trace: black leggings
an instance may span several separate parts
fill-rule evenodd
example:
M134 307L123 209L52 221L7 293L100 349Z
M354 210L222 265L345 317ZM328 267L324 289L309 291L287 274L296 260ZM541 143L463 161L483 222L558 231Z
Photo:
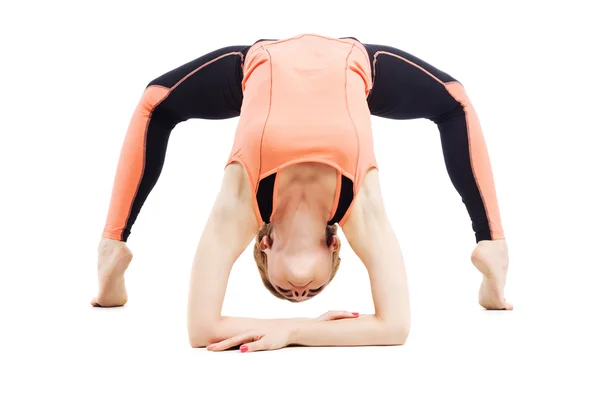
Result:
M373 79L373 87L368 99L371 114L380 117L401 120L423 118L433 121L439 129L445 163L451 180L466 207L471 219L477 242L484 240L503 239L504 237L491 167L486 146L477 116L461 84L448 74L401 50L383 45L365 44L371 60Z
M136 109L128 130L122 150L103 236L112 239L126 241L133 225L145 201L160 176L171 131L177 124L190 118L213 119L226 119L239 116L243 98L242 86L242 63L250 45L227 47L214 51L164 74L149 83ZM367 100L372 115L399 120L406 119L426 118L437 124L440 134L447 171L470 216L477 241L504 238L489 158L477 116L462 86L452 77L417 58L396 48L382 45L365 44L372 65L373 86Z

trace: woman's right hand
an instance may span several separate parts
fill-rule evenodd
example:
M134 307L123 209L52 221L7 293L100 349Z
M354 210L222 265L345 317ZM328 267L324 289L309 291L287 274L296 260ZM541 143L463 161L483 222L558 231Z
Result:
M336 311L328 311L328 312L324 314L317 318L317 320L329 321L342 319L349 318L356 318L360 315L359 314L358 312Z

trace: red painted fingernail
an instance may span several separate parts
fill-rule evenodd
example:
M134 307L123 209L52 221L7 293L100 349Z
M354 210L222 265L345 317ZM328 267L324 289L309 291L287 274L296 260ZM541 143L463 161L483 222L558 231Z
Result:
M352 313L354 316L358 316L360 314L358 312L354 312Z
M243 353L248 351L248 347L246 345L242 345L240 348L240 351Z

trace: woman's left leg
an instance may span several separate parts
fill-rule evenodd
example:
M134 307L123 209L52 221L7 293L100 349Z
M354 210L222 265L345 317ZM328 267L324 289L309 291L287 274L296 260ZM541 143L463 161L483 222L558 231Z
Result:
M452 77L429 64L401 50L389 46L366 44L373 70L373 87L368 99L372 115L399 120L406 119L426 118L436 123L440 134L446 167L451 180L467 208L478 245L472 256L473 263L485 275L480 294L480 304L486 308L512 308L504 301L503 292L508 265L508 255L488 152L477 115L462 85Z

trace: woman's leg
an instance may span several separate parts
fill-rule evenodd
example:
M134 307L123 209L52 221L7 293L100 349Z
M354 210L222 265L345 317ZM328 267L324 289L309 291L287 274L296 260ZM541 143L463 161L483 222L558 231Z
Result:
M478 246L472 257L474 264L485 275L479 302L486 308L505 308L510 307L504 301L503 292L508 264L508 257L488 152L477 115L462 85L452 77L427 63L401 50L389 46L366 44L371 61L373 72L373 87L368 99L372 115L394 119L405 119L426 118L437 124L440 134L446 167L451 180L466 207L470 217Z
M239 116L242 101L241 78L241 64L246 46L231 46L208 54L165 74L149 83L141 97L132 117L122 148L115 179L110 206L103 236L115 240L126 241L143 204L159 178L163 165L170 133L178 123L192 118L211 119L225 119Z
M144 91L131 119L122 147L114 182L108 214L99 249L99 294L91 303L103 306L116 306L124 304L127 300L123 275L131 259L131 253L125 245L135 221L145 201L159 178L164 162L169 137L173 129L178 123L192 118L211 119L225 119L239 116L242 100L242 61L249 46L231 46L217 50L179 67L151 81Z

